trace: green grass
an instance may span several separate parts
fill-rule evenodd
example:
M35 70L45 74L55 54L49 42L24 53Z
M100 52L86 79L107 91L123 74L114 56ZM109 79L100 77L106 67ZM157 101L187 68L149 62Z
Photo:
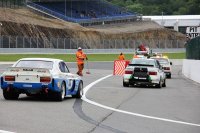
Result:
M75 54L0 54L0 61L17 61L18 59L25 58L54 58L61 59L68 62L75 62L76 60ZM112 61L117 59L118 58L118 54L87 54L89 61ZM185 57L185 53L166 53L162 55L166 55L171 59L184 59ZM128 60L132 59L133 55L134 54L125 54L125 58Z

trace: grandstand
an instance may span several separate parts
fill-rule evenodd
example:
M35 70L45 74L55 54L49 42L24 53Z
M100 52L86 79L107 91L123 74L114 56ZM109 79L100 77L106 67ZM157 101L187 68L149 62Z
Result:
M30 0L26 2L28 7L33 9L42 13L44 13L55 18L61 19L67 21L78 23L82 25L101 24L114 22L123 21L135 21L137 18L137 13L131 12L121 7L116 6L104 0Z

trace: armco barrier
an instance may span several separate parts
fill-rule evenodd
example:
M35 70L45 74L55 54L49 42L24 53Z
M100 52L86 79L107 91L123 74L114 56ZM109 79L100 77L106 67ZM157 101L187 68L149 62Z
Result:
M183 66L182 71L183 75L192 80L196 82L200 83L200 60L189 60L185 59L184 61L183 59Z
M114 68L113 75L123 75L124 73L124 71L126 67L129 63L129 61L125 60L115 60L114 63Z

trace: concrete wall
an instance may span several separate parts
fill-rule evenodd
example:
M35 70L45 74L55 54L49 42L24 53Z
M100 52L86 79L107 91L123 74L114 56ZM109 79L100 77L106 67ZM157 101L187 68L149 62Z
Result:
M183 59L183 66L182 71L183 75L190 79L199 83L200 83L200 60L189 60L185 59L184 61Z

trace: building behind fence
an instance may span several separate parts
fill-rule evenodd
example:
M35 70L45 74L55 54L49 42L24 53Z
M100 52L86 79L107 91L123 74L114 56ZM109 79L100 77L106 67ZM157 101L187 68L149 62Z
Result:
M191 59L200 60L200 37L196 37L198 38L195 38L189 41L186 45L186 57L187 59Z
M128 40L124 39L104 39L92 41L74 38L41 38L31 37L11 36L0 36L0 48L46 48L65 49L76 49L81 46L82 48L87 49L134 49L138 47L142 43L151 48L183 48L186 41L182 40L169 40L159 39L161 40L156 39L136 40L132 39Z

